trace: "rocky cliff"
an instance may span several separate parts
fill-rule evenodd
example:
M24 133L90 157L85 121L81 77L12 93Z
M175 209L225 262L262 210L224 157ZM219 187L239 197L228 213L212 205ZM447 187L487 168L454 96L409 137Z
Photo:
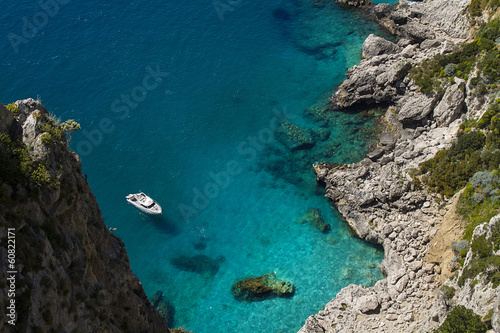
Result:
M476 279L473 284L464 284L465 272L472 272L468 259L456 273L457 263L451 246L452 242L460 240L464 232L464 220L455 212L460 192L452 197L444 197L419 186L420 180L415 174L423 162L433 158L437 152L450 147L465 119L480 118L489 107L491 97L480 93L471 81L474 75L462 76L453 71L448 75L442 67L439 88L425 90L411 71L435 57L444 57L458 50L473 35L468 10L470 1L429 0L425 2L402 2L392 7L383 3L372 8L377 20L396 37L395 43L373 35L368 37L363 46L363 58L360 63L347 71L345 80L330 99L337 108L354 111L383 106L388 110L381 121L384 126L377 146L359 163L348 165L314 164L319 183L326 186L326 196L330 198L357 236L383 246L386 255L380 267L386 278L376 283L374 287L351 285L345 288L317 314L308 318L301 332L431 332L442 323L454 305L465 305L483 318L493 317L493 329L499 331L498 286L485 279ZM474 230L474 238L486 233L496 222ZM496 245L490 245L488 255L495 254ZM486 268L498 265L492 261L484 264ZM476 254L467 254L466 258L472 258Z
M31 98L8 105L8 109L0 103L0 228L2 265L0 265L0 307L3 313L0 319L0 331L5 332L170 332L164 320L148 301L139 280L131 271L128 256L121 240L109 232L102 220L101 212L85 178L82 174L79 158L74 152L68 150L64 130L69 130L52 117L40 103Z

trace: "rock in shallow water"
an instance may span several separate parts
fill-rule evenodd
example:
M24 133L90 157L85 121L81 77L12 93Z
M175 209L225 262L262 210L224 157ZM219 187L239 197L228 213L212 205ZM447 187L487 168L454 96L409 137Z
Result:
M324 233L330 230L330 225L323 220L321 213L318 208L309 208L307 212L298 219L298 222L302 224L303 223L309 223Z
M277 137L280 142L290 150L294 150L309 149L313 147L315 143L312 134L310 130L300 128L300 127L295 125L288 122L281 122L278 131Z
M254 278L250 278L236 282L232 285L231 292L234 297L239 301L247 301L247 302L264 300L269 298L280 297L289 297L293 296L294 290L294 285L290 282L278 280L272 272L268 274Z

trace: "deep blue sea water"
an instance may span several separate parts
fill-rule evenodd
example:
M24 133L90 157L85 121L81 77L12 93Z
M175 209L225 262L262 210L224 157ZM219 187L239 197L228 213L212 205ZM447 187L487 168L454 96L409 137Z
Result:
M347 68L359 62L362 42L371 33L382 34L373 23L367 21L358 13L330 3L301 0L163 1L87 1L53 0L57 7L44 7L36 1L2 2L0 16L0 102L6 104L21 98L38 97L51 112L64 120L72 118L81 123L82 131L74 133L71 146L81 157L83 168L103 213L104 220L125 242L133 271L140 279L149 297L159 290L175 308L175 325L197 332L296 332L308 316L320 310L341 288L353 283L370 286L382 277L378 267L383 255L381 251L353 237L316 184L312 162L354 162L364 158L374 126L373 113L347 114L323 111L328 92L341 82ZM230 293L231 285L240 278L260 276L271 272L295 284L295 296L241 304ZM274 130L278 121L286 121L325 134L311 150L290 151L276 137ZM142 189L162 204L163 218L153 219L140 213L126 203L125 195ZM310 208L318 208L333 230L323 234L310 225L296 222ZM182 256L192 257L213 260L207 270L203 260L193 261L194 266L173 264Z

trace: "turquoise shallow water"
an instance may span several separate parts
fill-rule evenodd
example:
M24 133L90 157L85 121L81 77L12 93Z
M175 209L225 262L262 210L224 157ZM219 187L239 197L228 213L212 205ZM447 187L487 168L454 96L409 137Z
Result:
M243 1L191 2L134 1L126 5L117 1L96 2L60 1L50 16L39 4L27 0L5 5L0 22L2 34L0 66L3 75L0 79L1 103L8 103L23 97L39 97L48 109L63 119L73 118L81 123L83 130L73 135L72 148L80 154L85 172L103 213L104 220L125 242L133 270L150 296L160 289L175 308L175 324L196 332L294 332L300 328L307 317L321 309L343 287L351 283L370 285L382 277L378 268L383 252L353 237L324 197L324 190L316 186L311 164L318 161L352 162L363 158L373 126L373 114L320 113L324 94L341 81L347 68L359 61L362 42L368 33L382 33L355 12L329 4L319 8L306 1ZM292 298L249 303L238 303L230 293L232 283L241 278L271 273L294 284L297 290ZM277 119L330 134L310 150L290 152L275 138L274 128ZM155 219L142 215L124 201L125 194L144 190L161 203L164 211L163 218ZM209 272L193 272L172 264L180 256L190 256L203 255L214 260ZM312 226L296 222L309 208L318 208L333 230L324 235Z

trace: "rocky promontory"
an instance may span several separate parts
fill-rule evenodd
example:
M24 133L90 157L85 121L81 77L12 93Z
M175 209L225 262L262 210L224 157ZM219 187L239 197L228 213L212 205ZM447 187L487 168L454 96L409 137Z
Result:
M4 314L0 319L0 332L170 332L165 321L148 300L139 280L131 271L128 257L122 241L111 233L105 225L98 205L82 172L78 155L68 149L65 132L69 135L79 127L73 120L62 123L50 115L40 102L29 98L5 106L0 104L0 232L2 239L0 250L3 262L0 266L0 304Z
M490 97L478 95L470 78L462 79L452 74L438 90L423 91L409 71L432 57L446 55L458 50L472 35L468 11L470 1L464 0L456 1L430 0L425 2L401 2L393 7L386 4L375 5L374 12L378 21L396 37L393 42L371 34L365 41L363 47L363 60L346 72L346 79L330 99L337 108L353 111L382 106L387 110L381 121L382 129L378 143L361 162L347 165L314 164L318 182L326 186L326 196L331 199L355 234L363 239L383 246L385 255L380 267L385 277L370 288L353 284L345 288L317 314L308 318L300 332L431 332L443 322L453 305L463 305L485 318L492 317L491 323L496 333L500 328L498 322L497 287L485 280L480 280L472 287L457 284L457 279L449 279L452 275L465 276L466 258L460 270L451 244L462 237L464 228L462 218L455 212L460 192L450 198L439 195L420 185L417 171L424 162L434 157L436 153L451 146L464 119L480 118L488 108ZM484 234L491 235L487 230L494 227L498 218L494 218L488 226L474 229L473 240Z

